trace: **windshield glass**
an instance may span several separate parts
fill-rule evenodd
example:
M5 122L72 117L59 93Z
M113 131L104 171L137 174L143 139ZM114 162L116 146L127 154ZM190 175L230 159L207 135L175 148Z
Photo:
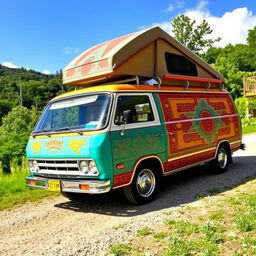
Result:
M66 130L97 130L102 128L106 125L111 96L110 94L104 93L103 94L91 95L84 96L72 98L67 99L52 103L47 106L35 128L33 132L34 133L54 132Z

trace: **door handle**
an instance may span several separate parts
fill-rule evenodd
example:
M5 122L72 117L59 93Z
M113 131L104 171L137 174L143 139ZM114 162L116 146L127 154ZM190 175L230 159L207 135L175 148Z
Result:
M174 135L175 133L176 132L171 132L170 130L169 135Z
M163 136L163 133L159 133L154 135L155 137L159 137Z

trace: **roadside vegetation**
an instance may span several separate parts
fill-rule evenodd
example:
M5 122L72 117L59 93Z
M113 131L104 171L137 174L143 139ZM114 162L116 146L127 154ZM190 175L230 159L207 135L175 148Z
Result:
M56 193L52 193L47 191L34 189L32 190L25 186L25 178L28 174L28 169L26 165L20 167L18 166L12 167L12 174L6 174L0 173L0 210L12 209L16 207L20 206L27 202L35 202L40 200L43 198L56 195Z
M183 256L202 255L206 256L231 255L237 256L256 255L256 191L255 193L256 180L252 180L231 190L206 197L188 205L174 208L170 211L164 213L162 224L154 227L142 227L138 230L136 235L126 243L111 244L109 247L109 254L117 256L127 255L136 256L156 255L159 256Z
M256 133L256 118L252 118L250 119L242 119L242 128L243 134L245 134Z

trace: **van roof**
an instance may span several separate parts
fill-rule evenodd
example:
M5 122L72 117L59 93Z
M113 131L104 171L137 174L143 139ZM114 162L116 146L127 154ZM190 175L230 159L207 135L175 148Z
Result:
M221 74L199 57L181 44L164 31L158 27L155 27L123 36L97 45L85 51L68 64L63 71L63 83L69 85L89 86L118 80L133 76L152 78L153 77L163 77L164 74L186 75L218 79L224 83L224 78Z

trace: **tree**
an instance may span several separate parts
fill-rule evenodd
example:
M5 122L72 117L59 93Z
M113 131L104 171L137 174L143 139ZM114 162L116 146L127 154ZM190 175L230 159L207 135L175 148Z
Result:
M205 50L210 47L216 42L220 41L221 39L220 37L216 39L211 39L205 37L209 36L213 31L205 20L204 20L198 25L195 28L196 22L195 20L191 20L188 16L184 15L180 15L173 20L171 24L172 26L172 31L174 34L175 39L176 39L185 46L195 53L198 54L202 53L203 50Z
M34 109L30 110L26 108L21 106L17 106L12 109L2 120L2 125L0 128L0 160L2 164L2 168L4 173L11 173L11 161L14 160L19 164L21 163L21 160L24 155L26 144L30 133L33 127L38 116L38 112Z
M256 25L254 28L249 30L248 33L247 42L249 46L255 49L256 47Z

